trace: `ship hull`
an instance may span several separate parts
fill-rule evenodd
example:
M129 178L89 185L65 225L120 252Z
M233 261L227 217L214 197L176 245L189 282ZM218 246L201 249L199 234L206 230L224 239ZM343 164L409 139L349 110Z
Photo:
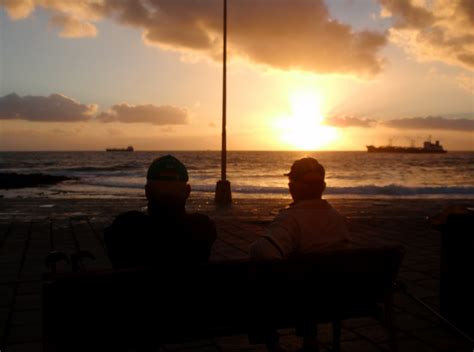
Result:
M447 152L446 150L428 150L421 148L415 148L393 147L377 147L367 146L367 151L370 153L390 153L413 154L443 154Z
M108 148L107 147L106 152L133 152L134 150L133 146L129 146L126 148Z

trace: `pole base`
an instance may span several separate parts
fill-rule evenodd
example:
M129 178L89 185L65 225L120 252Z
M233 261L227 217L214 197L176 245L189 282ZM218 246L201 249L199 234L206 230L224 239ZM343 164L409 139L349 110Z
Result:
M231 185L229 181L225 180L219 180L216 185L215 199L215 203L219 205L230 205L232 202Z

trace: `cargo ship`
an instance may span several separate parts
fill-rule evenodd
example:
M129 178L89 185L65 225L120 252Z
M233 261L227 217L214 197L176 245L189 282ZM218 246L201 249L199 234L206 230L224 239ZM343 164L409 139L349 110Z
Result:
M106 151L109 152L133 152L134 150L133 146L129 146L126 148L107 148Z
M372 145L366 146L369 153L445 153L447 152L439 142L438 139L434 144L429 140L424 142L423 147L419 147L409 146L411 147L393 146L392 145L386 146L376 147Z

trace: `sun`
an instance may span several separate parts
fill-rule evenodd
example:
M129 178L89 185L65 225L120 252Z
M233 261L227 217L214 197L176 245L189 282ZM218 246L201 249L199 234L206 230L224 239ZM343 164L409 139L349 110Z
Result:
M276 121L276 126L279 131L282 142L295 149L302 150L316 150L326 147L338 137L338 132L336 128L323 125L324 117L321 108L321 97L317 92L311 91L304 91L292 95L290 99L292 112L290 116L286 116L281 118Z

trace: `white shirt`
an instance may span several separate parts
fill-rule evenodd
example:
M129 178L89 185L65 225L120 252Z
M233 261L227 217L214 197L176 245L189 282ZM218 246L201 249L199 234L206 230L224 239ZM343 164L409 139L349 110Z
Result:
M313 199L294 203L279 213L267 230L265 234L256 240L250 247L249 253L252 257L262 259L280 259L287 258L292 254L307 254L330 246L348 240L349 236L344 217L325 200L321 199Z

